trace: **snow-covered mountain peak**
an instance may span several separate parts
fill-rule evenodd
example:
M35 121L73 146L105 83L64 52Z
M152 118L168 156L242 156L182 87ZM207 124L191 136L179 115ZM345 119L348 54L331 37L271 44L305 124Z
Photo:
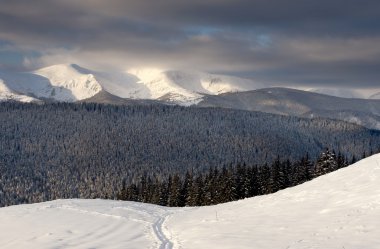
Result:
M187 70L163 70L151 68L149 69L134 69L128 70L128 73L133 75L139 78L139 82L147 87L150 91L151 98L156 99L167 99L169 95L171 101L187 105L196 103L200 101L204 94L211 95L215 95L223 93L232 92L251 90L257 89L263 87L262 85L247 79L243 79L236 77L206 73L202 72Z
M147 82L152 81L160 75L160 74L165 71L157 68L132 68L128 70L127 69L127 73L135 76L141 81L139 82Z
M70 77L74 77L80 74L76 68L76 65L74 64L55 64L57 65L46 66L48 67L41 68L32 72L33 73L47 76L54 77L64 77L66 78Z
M66 89L70 90L72 94L76 100L80 100L88 98L93 96L102 90L102 87L97 81L93 74L85 74L78 71L74 64L62 64L60 65L56 65L43 68L33 72L34 74L42 76L49 80L52 86Z
M62 64L47 67L31 72L20 73L12 72L0 72L0 78L3 82L1 92L12 92L13 94L34 97L32 98L23 98L27 100L36 100L33 98L48 99L58 101L73 102L89 98L100 92L102 87L94 76L93 74L88 74L84 72L78 71L78 66L70 64Z

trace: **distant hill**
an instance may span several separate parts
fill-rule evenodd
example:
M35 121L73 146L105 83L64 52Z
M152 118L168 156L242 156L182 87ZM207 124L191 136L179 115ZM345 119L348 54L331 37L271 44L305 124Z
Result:
M213 96L209 95L204 97L202 101L196 106L201 107L216 107L254 111L259 111L276 114L312 118L321 117L341 120L361 125L373 129L380 129L380 100L371 99L356 99L342 98L293 89L283 88L268 88L251 91L233 93L229 93Z

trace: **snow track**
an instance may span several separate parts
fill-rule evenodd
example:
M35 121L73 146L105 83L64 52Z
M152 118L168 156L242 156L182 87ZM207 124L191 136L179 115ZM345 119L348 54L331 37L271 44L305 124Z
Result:
M173 244L165 235L163 231L163 226L168 216L167 214L166 216L158 218L158 219L153 225L153 230L158 239L160 240L162 244L161 245L159 248L160 249L171 249L173 248Z

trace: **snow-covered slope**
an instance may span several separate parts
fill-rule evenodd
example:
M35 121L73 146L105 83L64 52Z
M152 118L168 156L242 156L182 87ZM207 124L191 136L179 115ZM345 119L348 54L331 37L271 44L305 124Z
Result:
M339 248L352 249L357 248L376 249L380 246L380 155L376 155L359 162L354 165L306 183L271 195L258 197L216 206L197 208L177 213L170 217L167 223L174 241L183 248L258 248L262 249L285 248L295 249L308 248L320 249L333 248Z
M37 204L18 206L14 206L0 209L0 248L4 249L55 248L68 248L73 249L78 248L102 248L106 249L119 248L127 248L131 249L140 248L161 248L163 234L161 220L170 213L165 209L157 206L137 203L96 200L59 200L56 201Z
M41 76L47 79L51 86L51 90L50 95L42 96L37 93L36 95L41 97L52 98L59 101L76 101L86 99L91 97L100 92L102 89L101 85L100 85L92 74L84 74L78 71L74 65L61 64L63 65L56 65L48 67L32 72L33 74Z
M84 74L75 69L72 65L56 65L32 72L20 73L0 72L0 79L13 91L25 95L37 98L54 100L59 101L73 102L89 98L100 92L102 89L101 85L97 82L93 75L89 74Z
M0 81L0 101L12 101L29 102L33 102L38 100L36 99L25 95L19 94L10 89L1 78Z
M362 94L357 91L352 89L334 88L312 88L314 89L309 89L306 91L332 96L344 98L366 98Z
M157 248L254 248L267 249L280 248L301 249L312 248L317 249L336 248L355 249L359 248L374 249L379 248L380 242L379 232L380 226L380 155L376 155L359 162L352 166L318 178L310 182L269 195L214 206L189 208L167 208L141 203L95 200L61 200L37 204L14 206L0 209L0 248Z
M370 99L380 99L380 92L375 94L374 94L370 96Z
M163 71L155 69L132 69L128 71L128 73L135 76L139 79L139 83L149 89L151 99L156 99L165 100L171 102L179 103L188 105L198 103L205 94L215 95L223 93L250 90L261 88L263 87L261 84L245 79L234 77L197 72L185 71Z
M309 89L304 89L307 91L332 96L344 98L350 98L371 99L380 99L380 89L378 88L313 88Z

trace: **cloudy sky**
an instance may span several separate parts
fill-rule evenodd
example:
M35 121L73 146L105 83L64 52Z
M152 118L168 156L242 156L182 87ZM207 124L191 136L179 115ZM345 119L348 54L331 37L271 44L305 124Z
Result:
M367 88L380 86L380 0L162 0L32 0L2 0L0 6L0 69L27 70L48 65L63 63L75 63L85 67L124 70L133 67L156 67L164 69L188 69L237 75L258 80L269 85L296 85L334 87L358 87Z

